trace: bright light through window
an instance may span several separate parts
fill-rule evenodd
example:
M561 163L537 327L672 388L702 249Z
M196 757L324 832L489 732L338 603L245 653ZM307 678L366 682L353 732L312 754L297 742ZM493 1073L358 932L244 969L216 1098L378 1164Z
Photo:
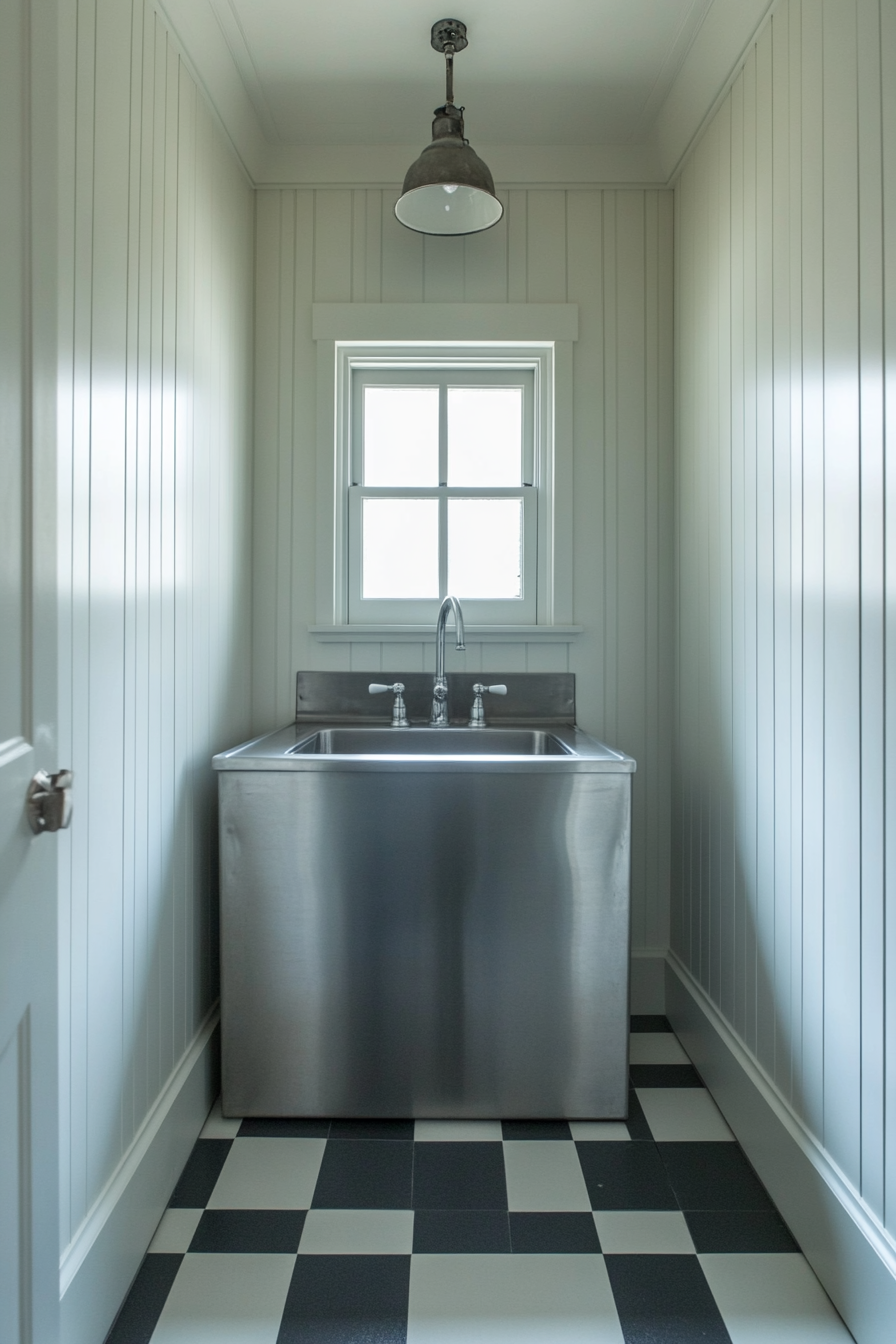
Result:
M448 590L461 598L478 599L519 599L522 594L522 502L518 499L480 499L458 498L448 500Z
M365 599L426 599L439 597L438 528L438 500L366 498L363 502L362 540L363 554L362 594Z
M450 387L447 392L448 428L448 462L447 483L452 486L477 487L521 486L522 480L522 388Z
M439 485L439 387L387 387L367 386L364 398L364 481L365 485L403 487Z

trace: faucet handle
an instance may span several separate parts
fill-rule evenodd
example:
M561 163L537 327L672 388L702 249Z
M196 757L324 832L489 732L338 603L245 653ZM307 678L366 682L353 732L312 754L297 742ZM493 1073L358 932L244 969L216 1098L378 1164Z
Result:
M486 693L507 696L507 686L503 684L487 685L480 683L473 683L474 700L468 725L472 728L486 727L482 696Z
M404 683L398 682L390 685L386 684L374 683L369 684L368 689L369 694L393 693L394 697L391 727L409 727L403 695L405 688Z

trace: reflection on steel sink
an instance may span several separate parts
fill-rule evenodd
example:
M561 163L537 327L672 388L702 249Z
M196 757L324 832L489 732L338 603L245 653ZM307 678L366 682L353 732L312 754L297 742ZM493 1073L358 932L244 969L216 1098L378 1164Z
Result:
M422 728L397 729L385 728L329 728L314 733L290 749L290 754L405 756L409 755L432 756L564 756L572 754L555 734L540 730L518 729L475 729L459 727L442 729Z

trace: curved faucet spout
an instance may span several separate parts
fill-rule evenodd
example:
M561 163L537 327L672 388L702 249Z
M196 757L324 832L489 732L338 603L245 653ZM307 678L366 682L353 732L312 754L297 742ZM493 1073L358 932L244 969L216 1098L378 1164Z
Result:
M447 683L445 675L445 645L447 620L449 612L453 612L456 626L456 648L462 651L465 647L465 635L462 611L459 600L452 596L446 596L440 606L436 629L436 661L431 718L431 726L448 726L447 693Z
M436 634L436 677L440 679L444 678L445 672L445 651L447 619L449 612L453 612L456 626L456 650L465 650L465 634L462 610L458 599L452 596L446 596L441 603L437 621Z

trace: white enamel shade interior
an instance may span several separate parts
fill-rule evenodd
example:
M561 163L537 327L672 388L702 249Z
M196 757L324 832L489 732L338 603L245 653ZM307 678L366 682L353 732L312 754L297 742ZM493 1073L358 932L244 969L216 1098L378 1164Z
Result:
M488 192L473 187L439 183L418 187L404 194L395 205L396 218L405 226L421 233L443 235L458 235L478 232L490 228L500 220L503 214L503 207L500 201Z

